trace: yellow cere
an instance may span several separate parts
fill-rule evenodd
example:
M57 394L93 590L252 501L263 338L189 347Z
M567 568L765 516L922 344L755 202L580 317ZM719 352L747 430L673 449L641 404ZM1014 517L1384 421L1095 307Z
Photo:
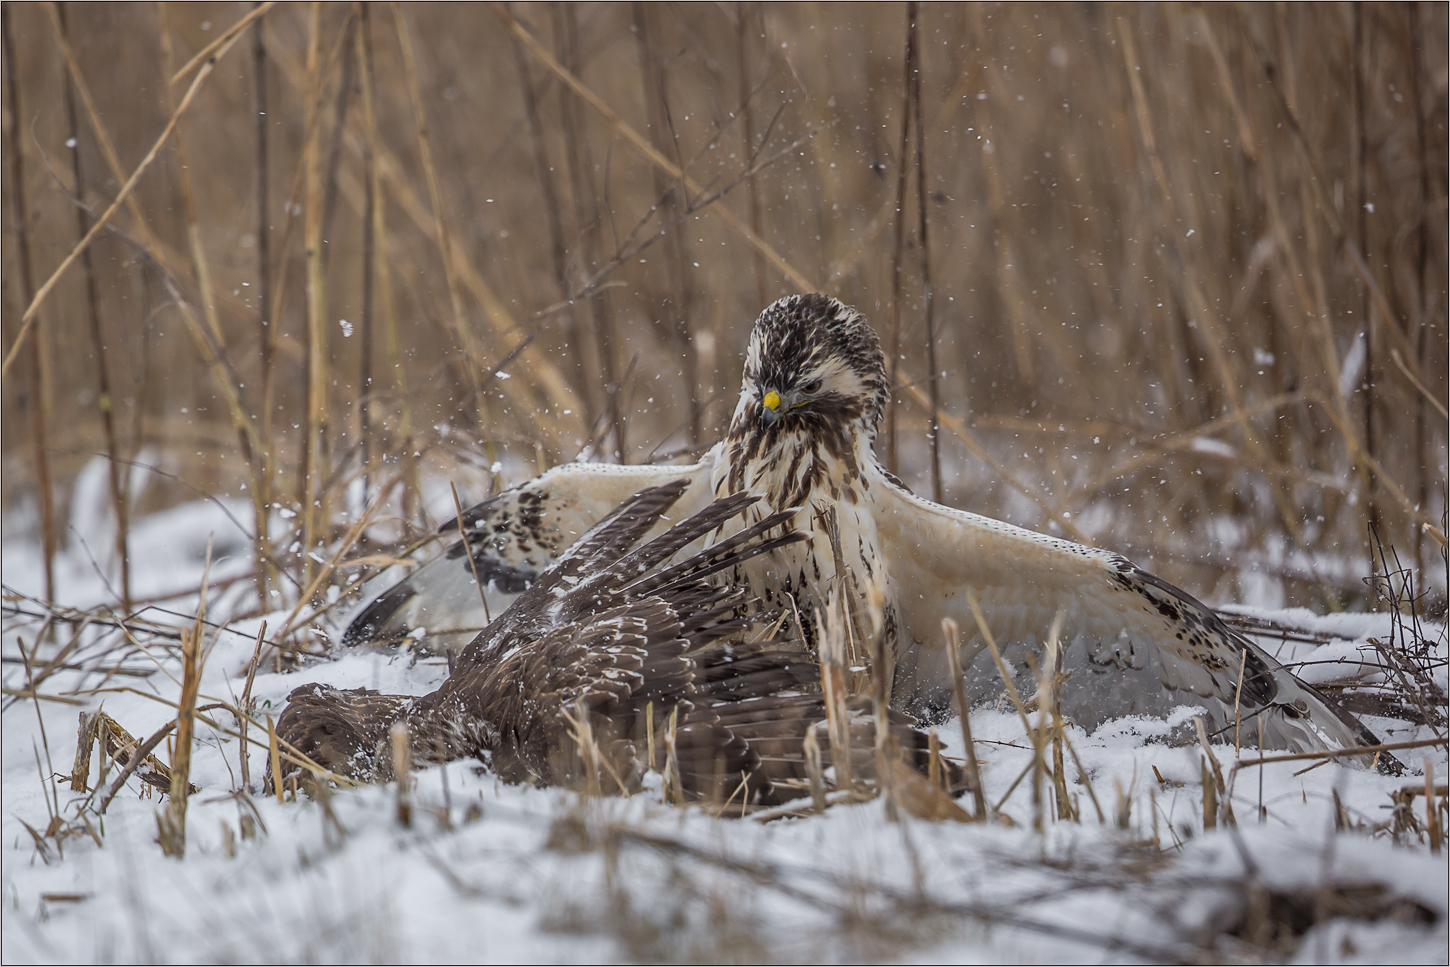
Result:
M774 390L769 390L762 399L763 404L772 411L778 412L781 406L781 398L778 392Z

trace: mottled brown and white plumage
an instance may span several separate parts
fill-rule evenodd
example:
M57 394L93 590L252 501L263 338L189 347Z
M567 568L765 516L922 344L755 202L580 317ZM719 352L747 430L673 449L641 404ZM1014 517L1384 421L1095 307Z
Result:
M710 580L713 576L806 539L789 528L790 513L768 515L693 553L676 553L740 516L759 499L746 493L721 498L648 542L640 543L690 485L681 479L633 494L580 537L454 659L449 677L437 691L415 698L311 685L294 690L278 724L279 735L322 767L365 781L390 777L389 731L397 721L406 724L415 761L444 762L472 756L485 759L504 780L550 785L587 785L592 775L602 792L633 792L649 768L670 772L682 796L752 807L797 798L806 782L805 734L827 718L816 665L803 647L771 633L777 617L742 587ZM863 698L849 705L853 775L873 773L874 733ZM928 739L898 712L891 717L897 745L922 772L929 769ZM823 769L831 765L829 748L822 750Z
M462 515L474 564L502 604L579 534L631 492L682 476L689 481L676 508L690 512L720 495L742 491L763 499L719 531L721 535L782 510L795 510L793 525L812 536L732 568L729 580L801 616L802 634L812 640L816 615L838 587L864 627L880 627L895 660L893 706L931 720L947 713L951 693L941 620L952 617L962 628L968 683L979 698L996 694L1001 684L968 602L974 595L993 635L1015 667L1041 644L1060 615L1064 668L1071 676L1062 691L1063 710L1085 728L1130 712L1160 713L1185 702L1202 704L1220 724L1233 721L1235 704L1255 743L1262 722L1265 745L1303 750L1373 744L1372 733L1189 595L1119 556L930 502L913 495L879 464L872 446L889 390L879 340L861 315L836 300L819 294L788 297L769 306L757 320L748 346L740 397L726 437L692 467L566 464L468 510ZM346 637L349 642L395 638L422 628L444 646L467 638L480 622L478 595L463 540L361 608ZM441 530L445 543L457 527L452 521Z

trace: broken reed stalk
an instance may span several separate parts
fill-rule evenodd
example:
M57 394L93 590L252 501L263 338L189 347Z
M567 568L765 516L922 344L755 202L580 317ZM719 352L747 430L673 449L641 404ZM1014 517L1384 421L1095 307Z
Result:
M907 3L906 14L907 26L903 67L904 71L900 137L898 143L895 195L894 241L890 265L891 279L890 309L887 338L887 380L888 390L885 433L886 462L889 472L897 473L897 403L895 393L898 382L898 366L901 340L906 211L906 190L909 167L908 158L912 102L911 94L918 65L917 2Z
M98 286L92 251L88 248L82 253L82 271L86 294L86 315L97 368L97 407L105 439L111 502L116 525L114 547L120 572L121 609L128 613L131 608L131 572L128 548L129 522L128 503L123 482L114 412L115 402L111 387L107 347L100 318ZM74 197L84 203L86 192L74 82L67 76L64 99L70 139ZM86 235L89 215L84 204L75 204L77 242ZM64 7L54 4L62 35L68 34Z
M682 805L684 801L681 775L678 762L676 741L677 736L679 705L672 707L668 729L664 736L666 753L664 798L676 805Z
M249 792L251 791L250 764L250 757L247 745L247 730L252 707L251 693L256 673L260 664L262 647L265 641L267 622L263 620L259 628L252 657L247 667L245 686L239 704L241 714L238 719L239 743L239 765L242 787Z
M171 765L170 801L164 813L157 816L160 844L165 855L181 858L185 853L185 822L190 785L189 776L195 719L196 704L202 668L201 652L202 634L199 627L182 633L183 681L176 723L176 739Z
M1197 737L1204 756L1201 762L1203 785L1203 804L1205 828L1212 828L1221 821L1229 825L1236 825L1231 800L1226 794L1228 787L1218 760L1211 750L1202 715L1194 718Z
M1063 679L1061 666L1062 660L1061 633L1066 613L1060 609L1055 616L1046 641L1043 666L1039 686L1039 730L1049 733L1052 752L1051 774L1053 781L1057 817L1080 822L1080 817L1074 809L1067 789L1063 754L1064 732L1060 705L1061 687Z
M848 790L853 788L850 727L847 700L849 693L847 658L845 600L839 588L832 588L824 619L817 613L817 626L823 628L824 633L819 652L824 700L827 717L828 736L836 788Z
M70 780L70 789L75 792L87 792L90 772L90 766L93 749L96 743L98 717L100 713L90 713L83 711L79 713L78 743Z
M405 722L399 721L393 724L389 733L392 769L396 783L395 817L398 824L404 828L410 828L412 824L411 781L411 742L409 730Z
M50 367L44 339L37 337L30 346L29 403L32 457L34 461L40 514L45 596L47 601L55 601L54 562L56 550L54 495L49 460L47 430L50 395ZM11 199L22 296L27 304L34 303L35 293L22 145L17 129L21 115L15 53L11 27L12 6L4 5L0 10L0 33L3 37L3 47L7 102L5 142L10 151ZM13 335L11 356L19 344L24 332Z
M948 617L941 621L946 644L949 672L952 680L953 698L958 714L962 733L966 778L968 789L973 797L976 818L984 821L987 817L987 807L970 724L970 706L966 697L964 677L960 655L960 628L955 620Z

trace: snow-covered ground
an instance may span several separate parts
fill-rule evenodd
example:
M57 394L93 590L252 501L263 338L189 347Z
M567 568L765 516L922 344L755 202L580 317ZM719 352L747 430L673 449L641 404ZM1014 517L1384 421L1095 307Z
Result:
M716 818L708 808L665 806L656 791L599 801L565 791L502 785L469 760L417 773L412 827L398 824L393 785L338 791L326 802L276 801L259 790L266 750L251 754L252 793L241 790L239 747L228 712L207 712L219 728L198 727L184 860L166 858L155 841L161 798L133 778L87 835L46 838L52 814L73 818L85 794L69 790L79 712L99 709L143 739L175 716L181 663L159 647L137 648L94 620L36 700L19 696L40 624L9 612L37 608L10 595L40 591L40 561L32 544L8 540L3 546L6 595L3 737L3 958L6 963L100 961L546 962L672 960L1004 962L1250 960L1317 962L1446 962L1447 866L1420 833L1388 830L1393 792L1448 774L1443 747L1400 753L1409 774L1388 778L1355 765L1298 761L1235 769L1233 744L1214 743L1238 825L1204 829L1202 754L1185 707L1166 719L1120 718L1091 733L1068 729L1083 772L1068 758L1066 785L1082 821L1046 817L1037 833L1031 781L1012 785L1032 759L1019 718L1009 706L983 705L972 716L988 799L1005 818L992 824L887 820L880 800L770 822ZM248 544L218 503L206 501L149 518L132 533L137 598L199 586L209 535L214 535L213 583L249 571ZM427 693L447 674L441 661L360 650L282 674L264 667L252 688L261 715L278 714L289 691L311 681L405 693ZM1316 617L1301 610L1255 614L1343 639L1327 644L1264 642L1284 660L1357 657L1391 629L1388 615ZM209 634L199 703L237 702L260 617ZM73 541L59 561L65 604L89 607L114 599L103 580L105 548ZM1387 742L1427 738L1430 729L1375 717L1366 720ZM242 580L210 596L209 617L219 622L250 593ZM141 616L180 627L197 606L194 593ZM42 666L75 632L62 624L31 661ZM961 745L957 722L939 728L948 755ZM98 674L127 652L123 674ZM1332 677L1317 663L1305 676ZM1424 797L1411 805L1423 824Z

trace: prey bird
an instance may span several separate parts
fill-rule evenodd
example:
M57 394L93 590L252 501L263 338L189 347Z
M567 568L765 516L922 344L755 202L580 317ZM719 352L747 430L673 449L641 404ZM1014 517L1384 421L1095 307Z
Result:
M1249 743L1302 751L1378 744L1373 733L1188 594L1119 556L931 502L914 495L880 464L872 447L890 390L879 338L859 312L826 295L808 294L782 298L759 314L747 347L739 399L726 435L693 466L562 465L468 509L457 520L440 527L438 555L364 602L343 635L349 645L420 635L453 652L472 639L486 621L477 582L485 584L493 610L527 588L580 535L630 494L680 478L687 481L674 512L692 514L719 497L740 492L761 498L713 534L717 540L785 512L807 539L781 545L713 576L788 612L808 646L819 641L821 618L838 600L850 616L855 641L881 641L893 707L931 723L950 714L952 687L942 619L959 624L969 693L980 700L1000 694L1001 677L976 620L979 613L1009 668L1020 671L1056 626L1060 629L1061 711L1085 729L1126 713L1163 713L1181 704L1202 704L1216 727L1238 726Z
M449 677L436 691L418 698L310 684L293 691L277 725L279 737L330 772L367 782L392 778L392 729L404 725L412 762L445 762L473 756L486 761L503 780L580 787L604 794L636 792L651 768L669 779L672 798L709 801L742 812L799 798L807 788L821 791L837 750L851 762L831 774L834 784L849 791L851 776L872 782L878 775L877 722L886 728L893 762L961 786L961 770L931 754L929 738L899 711L878 719L868 698L842 696L829 714L816 663L801 644L779 634L782 616L737 584L711 578L807 540L790 527L793 511L769 514L692 553L676 553L745 514L761 498L745 493L726 496L642 543L691 484L684 478L646 488L609 512L532 581L530 587L453 659Z

